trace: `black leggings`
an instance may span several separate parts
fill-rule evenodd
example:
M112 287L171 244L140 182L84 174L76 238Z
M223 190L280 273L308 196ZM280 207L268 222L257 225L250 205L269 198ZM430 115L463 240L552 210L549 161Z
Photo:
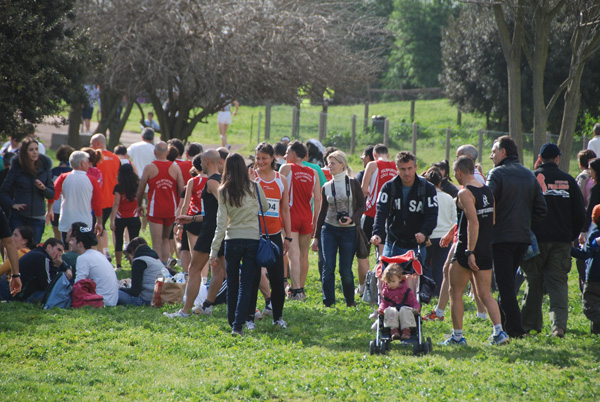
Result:
M279 320L282 316L283 308L285 300L283 253L283 244L281 232L270 236L271 241L279 247L280 253L276 263L271 267L266 269L271 288L271 301L273 313L273 321ZM253 290L252 288L250 304L249 314L253 315L256 309L259 285L260 279Z
M141 222L139 217L133 217L129 218L119 218L115 219L115 252L123 252L123 237L125 228L127 227L130 239L132 239L139 236L139 232L141 228Z

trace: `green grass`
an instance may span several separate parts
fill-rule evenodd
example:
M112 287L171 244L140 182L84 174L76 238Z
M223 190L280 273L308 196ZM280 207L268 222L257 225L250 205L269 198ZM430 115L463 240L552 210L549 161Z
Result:
M567 400L598 401L600 381L600 337L589 335L589 322L583 317L575 269L570 274L569 332L563 340L551 338L547 315L548 303L545 299L544 329L540 335L498 347L487 345L492 324L475 319L475 306L466 296L465 334L470 346L462 348L437 346L452 327L449 317L443 322L424 323L424 332L434 343L433 353L423 357L413 357L412 348L404 348L393 342L389 355L369 356L369 342L374 336L368 316L372 310L361 301L356 308L345 308L339 288L336 294L338 305L328 310L321 305L315 254L311 252L307 302L287 301L283 317L290 323L287 330L274 329L269 319L258 321L256 330L240 338L231 338L224 305L216 306L212 316L170 320L162 316L162 311L173 311L178 307L153 308L123 307L96 309L43 310L37 306L14 303L0 303L0 391L4 400L19 401L48 400L283 400L432 400ZM120 278L131 275L126 262ZM433 305L427 305L422 308L427 312Z

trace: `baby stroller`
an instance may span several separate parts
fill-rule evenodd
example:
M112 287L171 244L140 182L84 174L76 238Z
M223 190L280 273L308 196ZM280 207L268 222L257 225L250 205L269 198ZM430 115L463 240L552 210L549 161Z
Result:
M380 256L377 251L378 261L374 270L374 275L371 275L371 281L381 280L385 265L383 264L394 263L404 264L403 272L408 275L407 279L407 284L415 294L418 302L421 304L420 295L420 277L422 274L422 266L420 260L421 257L420 250L416 253L411 250L402 255L391 257ZM390 344L392 340L390 328L384 328L384 320L383 315L377 314L376 324L376 338L370 342L370 354L386 354L390 348ZM410 340L404 340L400 342L406 346L413 345L413 354L416 356L429 354L432 350L432 342L429 336L425 341L422 331L422 318L420 313L416 313L415 318L417 326L416 334L412 336ZM377 284L377 306L381 301L381 284Z

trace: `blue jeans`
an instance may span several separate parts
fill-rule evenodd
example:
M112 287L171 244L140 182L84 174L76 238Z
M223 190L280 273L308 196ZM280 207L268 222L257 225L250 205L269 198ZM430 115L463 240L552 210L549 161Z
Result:
M356 245L356 229L354 226L350 227L337 227L325 223L322 229L320 246L323 251L324 262L323 267L322 282L323 302L326 306L330 306L335 303L335 271L337 255L339 249L339 271L342 285L342 289L347 305L354 305L354 281L352 269L352 264L354 257Z
M33 240L35 244L39 244L41 241L45 227L45 223L44 219L37 219L23 216L13 211L10 216L9 223L10 228L13 232L17 227L24 226L30 227L33 231Z
M0 300L11 301L17 300L12 297L10 291L10 283L6 279L7 275L2 275L0 278ZM25 300L25 302L30 303L41 303L45 294L45 291L36 291Z
M227 306L228 320L233 329L238 331L242 330L242 326L248 320L248 311L251 300L251 294L254 283L260 281L260 268L257 263L256 256L259 241L251 239L230 239L225 241L225 253L227 280ZM258 289L257 285L254 289Z
M126 305L141 306L145 306L150 305L151 301L142 299L141 297L134 297L127 293L122 290L119 290L118 305Z

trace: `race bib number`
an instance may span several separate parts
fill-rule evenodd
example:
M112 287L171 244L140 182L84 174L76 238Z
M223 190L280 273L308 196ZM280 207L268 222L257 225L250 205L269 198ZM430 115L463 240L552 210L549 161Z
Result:
M265 210L265 216L270 217L278 218L279 216L280 204L280 200L278 199L267 198L268 204L268 208L266 212Z

